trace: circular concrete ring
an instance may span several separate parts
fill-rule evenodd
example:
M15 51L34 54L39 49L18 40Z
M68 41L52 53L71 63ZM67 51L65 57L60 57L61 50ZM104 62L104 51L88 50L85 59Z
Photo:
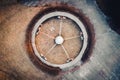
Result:
M69 67L75 64L79 61L81 61L81 59L87 47L88 41L88 37L86 29L82 22L75 16L70 13L61 11L54 11L56 12L52 12L45 15L40 18L36 23L32 31L32 36L31 40L32 42L32 46L36 56L44 63L50 66L54 67L58 67L62 69L65 68ZM83 41L83 45L81 50L78 56L72 61L68 63L57 65L59 64L53 64L47 61L42 58L41 57L39 53L36 48L35 41L35 35L39 26L46 20L52 17L54 17L55 16L63 16L67 17L76 22L79 26L83 34L83 39L84 37Z

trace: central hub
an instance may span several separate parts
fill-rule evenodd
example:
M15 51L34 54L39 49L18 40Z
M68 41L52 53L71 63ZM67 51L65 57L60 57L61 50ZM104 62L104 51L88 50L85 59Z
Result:
M64 40L62 36L57 36L55 39L55 43L57 44L61 44L65 41Z

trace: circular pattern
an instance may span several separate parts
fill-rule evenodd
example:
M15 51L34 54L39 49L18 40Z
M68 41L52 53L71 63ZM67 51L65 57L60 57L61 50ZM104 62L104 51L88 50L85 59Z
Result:
M62 44L64 40L62 36L57 36L55 39L55 43L58 44Z
M50 66L64 68L69 67L73 65L79 61L80 61L87 47L88 37L86 30L82 22L75 16L67 12L57 11L56 12L52 12L45 15L38 20L35 25L32 32L32 43L33 49L35 53L36 56L44 63Z

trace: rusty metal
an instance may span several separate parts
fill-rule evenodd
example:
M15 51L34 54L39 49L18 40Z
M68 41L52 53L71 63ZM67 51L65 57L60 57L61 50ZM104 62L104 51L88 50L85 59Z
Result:
M61 71L62 70L58 67L55 67L49 66L41 62L38 58L39 57L36 57L32 48L31 42L31 38L32 34L31 33L33 29L36 22L44 15L50 12L55 11L64 11L72 14L76 16L81 20L85 27L87 31L89 37L88 38L88 43L87 48L82 58L83 63L84 63L89 59L90 55L91 55L95 40L94 39L94 31L93 26L90 22L88 18L81 12L82 11L71 6L64 3L60 3L54 2L56 3L47 4L42 7L44 7L43 10L42 10L33 18L28 26L28 28L26 34L26 47L29 54L29 56L31 60L36 66L42 70L51 74L56 75L60 73Z

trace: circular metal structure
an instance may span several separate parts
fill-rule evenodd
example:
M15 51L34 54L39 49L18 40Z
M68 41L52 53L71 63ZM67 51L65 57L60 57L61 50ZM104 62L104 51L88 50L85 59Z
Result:
M44 64L54 67L58 67L62 69L65 68L69 67L75 64L79 61L82 63L81 59L87 47L88 43L88 35L85 27L82 22L81 22L79 18L78 18L74 15L70 13L62 11L54 11L49 13L48 13L43 16L36 22L32 31L32 35L31 39L32 43L32 47L35 54Z

